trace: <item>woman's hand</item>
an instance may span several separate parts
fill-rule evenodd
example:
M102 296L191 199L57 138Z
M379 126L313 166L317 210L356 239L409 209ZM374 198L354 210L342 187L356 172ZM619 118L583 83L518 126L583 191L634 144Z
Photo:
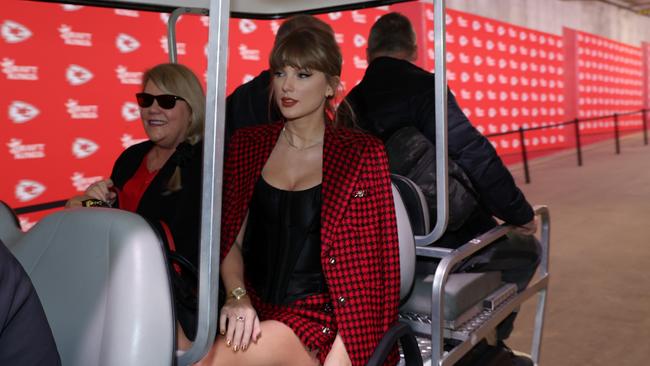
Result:
M110 190L114 185L111 179L106 179L104 180L98 181L90 185L86 190L84 194L91 198L100 200L112 204L116 198L116 193Z
M340 334L337 335L331 349L326 358L323 366L351 366L351 361L344 344Z
M226 345L236 352L240 349L245 352L251 341L256 343L261 333L260 323L255 310L252 305L248 296L244 296L238 300L235 298L229 298L224 305L221 311L219 322L220 333L226 337Z

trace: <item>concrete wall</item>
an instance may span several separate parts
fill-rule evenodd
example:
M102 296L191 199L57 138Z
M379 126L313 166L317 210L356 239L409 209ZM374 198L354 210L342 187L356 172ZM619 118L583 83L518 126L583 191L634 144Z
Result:
M561 35L563 26L598 35L614 40L636 46L640 46L643 41L650 42L650 17L640 15L613 5L591 0L447 0L446 4L449 8L503 21L529 28L554 34Z

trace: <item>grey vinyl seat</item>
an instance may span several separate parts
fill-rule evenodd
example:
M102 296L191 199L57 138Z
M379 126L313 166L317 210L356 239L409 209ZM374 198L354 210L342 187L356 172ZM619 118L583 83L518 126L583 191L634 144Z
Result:
M433 274L415 274L415 264L417 260L415 254L415 241L413 235L424 235L429 232L429 214L425 199L419 187L409 179L392 173L391 177L395 198L399 195L399 199L395 199L400 244L401 290L400 296L401 300L400 312L429 315L431 308ZM479 303L487 296L501 286L501 274L497 272L486 272L482 273L454 273L449 276L445 289L443 312L444 320L452 322L469 309Z
M0 238L10 250L13 246L23 235L18 217L12 209L4 202L0 200Z
M147 222L138 215L116 209L80 208L59 211L44 218L14 244L12 251L30 277L38 294L53 332L63 365L72 366L99 365L103 366L156 365L172 365L174 360L175 328L168 269L161 241Z

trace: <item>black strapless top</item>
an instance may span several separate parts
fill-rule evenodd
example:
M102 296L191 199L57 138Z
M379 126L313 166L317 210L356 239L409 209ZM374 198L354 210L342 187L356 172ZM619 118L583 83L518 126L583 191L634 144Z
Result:
M300 191L287 191L272 187L261 176L255 186L253 196L250 203L247 226L242 244L246 278L253 287L256 294L265 302L275 304L289 304L299 299L315 294L323 293L327 291L320 260L321 243L320 239L321 185Z

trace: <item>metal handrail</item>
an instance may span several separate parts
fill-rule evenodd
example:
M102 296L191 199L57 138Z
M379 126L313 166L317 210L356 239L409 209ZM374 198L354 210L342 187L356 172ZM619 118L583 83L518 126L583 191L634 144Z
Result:
M433 230L424 236L415 236L415 240L416 246L426 246L438 240L444 233L447 227L449 210L448 199L448 154L447 137L448 133L447 126L447 94L446 63L446 38L445 0L434 0L434 21L435 73L435 120L436 178L436 193L438 198L437 205L437 220Z
M192 14L208 16L209 12L207 9L184 7L181 8L178 8L172 11L168 19L167 29L168 31L168 36L167 40L168 44L168 50L169 58L171 63L177 63L176 31L176 24L181 15L188 14Z
M454 250L434 251L424 251L431 248L420 248L418 255L440 258L441 260L436 269L432 286L431 319L431 331L432 365L451 365L462 357L477 342L506 317L516 306L536 293L541 294L538 301L533 338L532 353L533 361L538 365L543 327L544 312L546 301L546 292L549 276L548 270L550 241L550 215L547 206L535 206L535 214L540 216L540 242L542 249L542 256L540 262L540 278L530 285L496 313L490 320L473 332L471 339L463 342L445 356L443 348L444 342L443 335L444 315L443 317L444 289L450 274L455 265L480 250L486 247L512 230L513 226L503 224L496 227Z
M218 305L218 287L220 264L220 241L224 146L227 54L230 0L210 0L210 7L208 53L208 69L207 78L205 131L203 143L203 162L200 251L197 333L191 348L184 353L178 356L178 365L182 366L192 364L201 359L208 351L212 345L216 334Z

